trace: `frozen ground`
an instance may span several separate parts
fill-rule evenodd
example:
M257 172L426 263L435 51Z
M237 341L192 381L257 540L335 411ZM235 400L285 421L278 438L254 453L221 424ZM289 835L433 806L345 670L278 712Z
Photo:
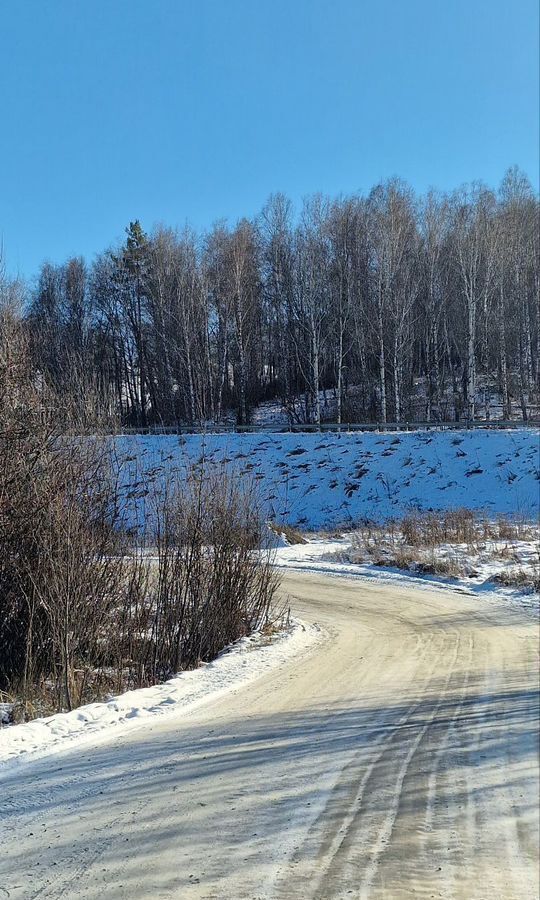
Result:
M271 670L298 656L318 640L320 635L317 629L293 620L287 628L270 636L258 633L242 639L222 652L217 659L194 670L184 672L162 684L126 692L105 702L88 704L72 711L34 720L25 724L0 728L0 775L3 764L30 757L34 758L62 750L79 748L89 743L93 745L112 736L152 722L165 715L180 717L197 707L247 685Z
M204 462L208 471L221 472L224 468L256 483L265 515L271 520L298 525L306 529L353 524L365 519L383 522L414 510L436 510L466 507L484 511L488 516L517 515L537 521L540 507L540 433L536 428L512 431L406 432L395 434L364 433L300 434L221 434L173 436L121 436L113 439L120 464L123 495L129 500L131 521L151 522L154 491L164 485L175 472L182 480L190 466Z

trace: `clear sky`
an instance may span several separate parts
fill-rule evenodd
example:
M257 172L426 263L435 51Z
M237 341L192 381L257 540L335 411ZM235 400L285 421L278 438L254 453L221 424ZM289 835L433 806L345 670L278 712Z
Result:
M208 226L216 219L255 214L272 191L283 190L298 204L304 194L319 191L330 194L368 190L379 180L398 174L420 191L432 186L448 189L477 178L497 186L507 166L517 162L538 188L538 0L8 0L0 0L0 229L9 272L32 276L44 258L60 263L70 254L92 255L121 238L129 219L139 218L146 230L157 224Z

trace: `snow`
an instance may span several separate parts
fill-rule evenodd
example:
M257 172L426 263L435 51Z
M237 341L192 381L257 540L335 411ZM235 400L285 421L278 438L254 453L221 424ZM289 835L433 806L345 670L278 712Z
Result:
M304 624L293 618L286 628L270 636L258 632L244 638L224 650L215 660L196 669L180 673L166 682L150 687L129 691L106 702L88 704L69 712L38 719L19 725L0 728L0 766L27 759L33 759L90 743L94 745L113 736L154 721L161 716L183 716L200 706L259 678L270 670L283 665L288 659L301 657L322 639L322 633L317 626Z
M324 527L352 525L363 520L382 522L414 510L440 510L464 507L483 511L487 516L518 515L536 521L540 511L540 432L537 428L494 431L371 433L261 434L125 435L114 438L123 495L129 506L128 518L132 526L151 521L155 490L161 488L174 473L182 480L192 465L204 462L206 471L220 473L224 467L243 478L255 480L264 514L271 520L313 530Z

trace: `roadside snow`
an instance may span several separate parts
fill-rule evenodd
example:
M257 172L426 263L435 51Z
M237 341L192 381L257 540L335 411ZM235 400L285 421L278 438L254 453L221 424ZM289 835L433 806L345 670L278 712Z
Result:
M278 667L290 659L302 655L322 639L322 631L316 626L308 626L293 618L287 628L271 637L258 633L242 639L224 650L214 661L203 665L199 668L181 673L164 683L147 688L129 691L106 702L88 704L72 711L34 720L24 724L0 728L0 766L29 758L33 759L89 743L100 743L128 730L153 722L157 716L182 716L205 703L256 680L271 669Z
M120 469L119 482L129 525L142 527L152 521L156 493L162 491L172 476L183 479L192 465L204 465L206 474L221 474L223 468L256 484L264 514L271 520L311 530L336 525L351 526L364 519L383 522L415 510L440 510L464 507L484 511L487 516L516 515L536 521L540 507L540 433L538 429L440 432L284 434L235 434L119 436L113 442Z

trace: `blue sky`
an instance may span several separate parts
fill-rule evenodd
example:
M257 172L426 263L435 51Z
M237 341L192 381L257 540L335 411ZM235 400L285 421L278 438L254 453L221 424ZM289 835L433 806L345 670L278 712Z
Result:
M448 189L477 178L497 186L507 166L517 162L538 188L538 0L221 0L3 0L0 16L0 227L9 272L32 276L43 259L60 262L72 254L92 255L121 238L129 219L139 218L147 230L156 224L208 226L216 219L255 214L272 191L283 190L298 204L306 193L320 191L330 194L368 190L379 180L398 174L420 191L432 186Z

